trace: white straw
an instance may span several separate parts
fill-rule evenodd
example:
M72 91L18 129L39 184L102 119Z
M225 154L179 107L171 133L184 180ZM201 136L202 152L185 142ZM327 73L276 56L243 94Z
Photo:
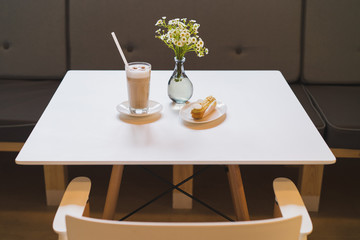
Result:
M116 36L114 32L111 33L111 34L117 47L119 52L126 67L128 66L128 63L123 52Z

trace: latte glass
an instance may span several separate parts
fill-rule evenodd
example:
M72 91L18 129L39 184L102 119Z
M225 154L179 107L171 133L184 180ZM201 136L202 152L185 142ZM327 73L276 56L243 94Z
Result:
M148 111L149 95L149 91L151 71L151 64L144 62L131 62L126 67L127 87L128 91L129 109L132 114L146 114Z

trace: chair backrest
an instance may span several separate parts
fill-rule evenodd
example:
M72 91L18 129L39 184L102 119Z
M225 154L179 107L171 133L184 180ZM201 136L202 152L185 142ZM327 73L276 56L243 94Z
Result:
M103 220L84 217L79 218L70 216L66 216L66 223L68 240L99 240L97 239L110 240L120 239L127 240L152 240L150 239L159 240L196 240L200 239L213 240L265 240L298 240L299 236L301 221L301 216L296 216L292 218L280 218L265 220L238 222L196 223L165 223L135 222Z

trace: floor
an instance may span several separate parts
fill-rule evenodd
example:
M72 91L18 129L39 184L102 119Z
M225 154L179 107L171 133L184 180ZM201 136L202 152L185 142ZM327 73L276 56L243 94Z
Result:
M37 239L58 239L52 230L52 221L57 207L47 207L45 201L42 166L20 166L15 164L16 153L0 152L0 240ZM314 230L308 239L329 240L351 240L360 239L360 173L360 159L339 159L336 164L325 167L322 194L319 213L311 213ZM280 166L242 166L241 168L251 219L271 218L272 214L274 199L272 188L272 181L275 177L282 176L288 177L296 183L298 176L298 167ZM167 189L168 185L160 181L139 167L131 166L125 168L116 217L121 218L162 191ZM213 166L194 179L194 192L196 196L215 208L233 218L234 217L232 205L224 167L220 166ZM128 219L136 221L227 221L209 210L195 202L192 210L172 210L171 205L171 194L168 194ZM104 199L111 170L110 166L70 166L69 171L69 178L71 179L77 176L89 176L92 181L92 189L90 200L92 217L100 217L103 209ZM149 166L150 169L165 178L171 180L171 166ZM202 166L196 166L197 170Z

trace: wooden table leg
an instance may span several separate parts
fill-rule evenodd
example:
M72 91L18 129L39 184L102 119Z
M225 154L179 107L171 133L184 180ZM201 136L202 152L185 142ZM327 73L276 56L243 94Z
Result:
M46 201L48 206L58 206L60 203L64 193L67 186L67 166L61 165L46 165L42 168L44 168L45 191L46 193Z
M114 219L116 209L119 193L122 177L124 166L122 165L114 165L112 169L112 171L108 188L103 215L103 219L107 219L112 220Z
M66 188L68 179L67 178L67 166L61 165L46 165L43 167L44 175L45 186L46 202L47 206L58 206L60 203ZM0 151L11 152L19 152L22 148L24 144L23 142L0 142Z
M173 168L173 184L175 185L182 181L193 174L193 165L174 165ZM192 199L177 190L173 190L173 196L172 205L174 209L191 209L192 207ZM179 187L180 188L190 194L192 194L193 190L193 181L192 179L190 180Z
M243 220L247 221L250 220L245 195L244 188L241 175L239 166L237 165L228 165L228 177L230 188L231 193L234 207L236 216L236 220L241 221L239 220Z
M298 186L302 197L306 207L310 211L317 212L319 208L320 196L321 191L323 174L323 170L324 166L322 165L305 165L300 167L300 170Z

